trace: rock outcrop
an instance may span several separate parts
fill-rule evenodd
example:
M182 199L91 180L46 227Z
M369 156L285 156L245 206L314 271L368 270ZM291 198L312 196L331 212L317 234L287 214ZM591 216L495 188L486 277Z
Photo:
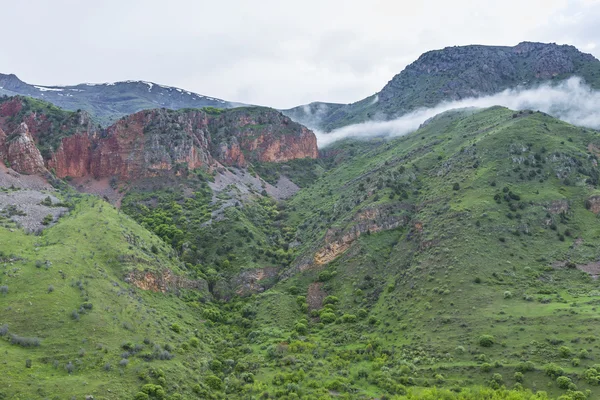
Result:
M166 269L160 272L144 271L137 270L129 272L125 278L126 281L143 290L147 290L157 292L163 292L174 291L178 289L195 289L204 291L208 291L208 284L203 280L191 280L184 277L173 274L171 270Z
M244 167L253 162L282 162L300 158L318 158L316 138L314 133L273 109L254 107L225 110L192 110L178 111L159 109L142 111L123 118L107 128L102 129L93 124L89 115L84 112L66 112L53 108L51 116L46 113L42 103L19 97L13 97L0 103L0 153L4 162L16 167L19 173L36 173L49 168L60 178L79 177L134 179L170 173L180 174L201 167L212 168L220 165Z
M36 174L45 172L46 170L43 158L32 137L27 124L23 122L8 137L5 132L0 129L0 157L5 163L9 164L12 169L23 174Z
M332 261L347 250L362 234L367 234L394 229L408 222L408 218L403 215L394 215L392 209L388 208L372 208L364 210L357 214L347 228L342 231L332 228L327 231L324 241L326 243L314 254L314 263L317 265L323 265Z

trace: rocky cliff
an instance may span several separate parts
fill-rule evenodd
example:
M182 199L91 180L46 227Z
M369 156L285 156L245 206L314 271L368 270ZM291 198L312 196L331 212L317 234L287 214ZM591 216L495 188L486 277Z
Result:
M252 162L280 162L300 158L318 158L316 138L313 132L273 109L253 107L224 110L213 109L176 111L164 109L146 110L124 117L104 130L93 124L89 115L84 112L66 112L36 100L20 97L4 99L0 106L0 152L3 161L21 173L34 174L45 168L53 171L59 178L91 176L95 178L116 177L120 179L132 179L155 176L166 172L179 174L199 167L212 168L221 165L243 167Z

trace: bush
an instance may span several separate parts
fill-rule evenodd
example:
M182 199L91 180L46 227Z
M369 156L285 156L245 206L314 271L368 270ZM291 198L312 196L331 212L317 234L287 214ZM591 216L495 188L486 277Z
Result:
M12 333L11 338L11 343L23 347L36 347L40 346L40 339L36 337L22 337Z
M70 362L65 365L65 370L70 374L74 371L75 367L72 363L73 362Z
M307 332L307 327L305 324L301 323L297 323L295 326L295 331L302 335L306 334Z
M517 371L522 373L534 371L535 370L535 366L533 362L529 361L525 362L523 362L518 364L516 368Z
M457 191L460 190L460 186L459 183L454 183L453 186L453 190Z
M367 317L368 313L366 309L362 308L360 309L359 309L357 314L358 318L363 319Z
M181 328L177 323L173 323L170 328L173 332L177 333L181 333Z
M514 380L517 382L522 383L524 379L524 377L523 373L517 371L514 375Z
M562 389L569 389L570 385L572 384L572 380L569 378L565 376L559 376L556 380L558 387Z
M550 363L544 366L544 370L546 374L547 375L552 378L555 378L559 376L563 375L564 372L562 368L557 365L553 363Z
M494 336L490 335L481 335L478 340L479 345L483 347L490 347L495 343L495 339Z
M570 348L566 346L561 346L559 349L559 356L562 358L568 358L571 356L572 352Z
M505 291L504 294L504 299L509 299L513 297L512 292L508 291Z
M325 312L320 315L320 321L327 324L335 322L336 318L335 314L334 314L330 312Z
M198 338L194 337L192 337L189 342L191 347L197 348L199 346L200 342Z
M357 319L356 315L350 314L344 314L342 317L342 322L347 323L355 323Z
M205 378L205 382L208 387L214 390L222 390L223 388L223 383L220 378L214 375L210 375Z

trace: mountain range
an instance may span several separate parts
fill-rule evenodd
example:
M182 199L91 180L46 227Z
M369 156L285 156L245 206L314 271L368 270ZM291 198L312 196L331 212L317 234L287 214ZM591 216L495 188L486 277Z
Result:
M72 111L81 110L87 111L93 116L94 120L104 126L114 122L121 117L146 109L161 108L173 109L210 107L223 108L242 106L243 104L223 100L198 94L178 88L166 86L144 81L128 81L109 83L87 83L69 86L50 86L34 85L23 82L15 74L0 74L0 95L14 96L21 95L35 98L50 102L63 109Z
M427 52L371 97L350 105L315 103L285 111L227 103L190 94L173 103L155 103L177 89L139 82L67 87L34 87L6 74L0 83L7 96L0 98L0 350L1 354L0 398L165 399L515 399L593 399L600 395L597 309L599 302L600 131L572 125L538 110L512 110L499 106L449 110L423 122L416 131L398 138L344 139L319 150L313 128L325 131L367 120L384 121L439 102L496 93L506 89L559 83L576 75L597 90L600 61L569 46L523 42L515 47L463 46ZM183 105L193 101L218 103Z

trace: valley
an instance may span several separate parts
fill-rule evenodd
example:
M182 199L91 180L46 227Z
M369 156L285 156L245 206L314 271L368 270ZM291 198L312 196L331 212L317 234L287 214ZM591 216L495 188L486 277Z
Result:
M292 113L263 107L148 109L117 118L111 125L98 124L96 115L83 110L67 111L45 101L19 95L0 99L0 345L0 398L13 399L332 399L593 399L600 396L599 289L600 131L573 125L538 110L512 110L501 106L449 110L426 121L416 131L396 138L343 139L319 149L316 134ZM445 78L451 88L464 57L472 58L473 47L445 49L425 56L392 81L402 95L390 95L388 119L414 108L463 95L463 87L449 94L440 83ZM561 80L585 71L592 88L600 62L569 47L523 43L512 50L478 47L485 57L506 51L530 53L511 79ZM514 80L479 85L481 94L502 90ZM359 112L343 121L343 125L363 120ZM418 99L406 95L409 81ZM529 65L546 67L544 74ZM420 65L418 79L410 74Z

